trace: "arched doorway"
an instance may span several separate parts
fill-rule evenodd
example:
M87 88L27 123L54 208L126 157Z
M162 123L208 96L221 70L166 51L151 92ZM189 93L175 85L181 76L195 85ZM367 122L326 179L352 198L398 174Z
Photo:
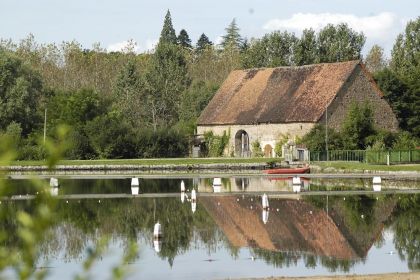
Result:
M264 147L264 156L267 157L272 157L272 153L273 149L271 145L270 144L266 144Z
M250 156L249 141L249 137L247 132L243 130L239 130L235 135L235 156L240 157L248 157Z

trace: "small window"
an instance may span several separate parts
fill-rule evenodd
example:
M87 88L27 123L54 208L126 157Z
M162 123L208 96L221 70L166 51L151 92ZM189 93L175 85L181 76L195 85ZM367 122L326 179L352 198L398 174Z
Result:
M301 131L303 129L301 124L300 127Z

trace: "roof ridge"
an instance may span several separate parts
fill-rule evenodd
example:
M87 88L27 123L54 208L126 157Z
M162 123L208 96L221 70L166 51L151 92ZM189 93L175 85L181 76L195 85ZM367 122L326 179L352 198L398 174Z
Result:
M272 69L279 69L277 68L283 69L287 69L304 68L308 68L318 66L328 65L341 64L353 63L356 65L360 63L361 63L361 59L356 59L358 60L352 60L337 62L329 62L317 63L301 65L290 65L271 67L258 67L235 70L232 70L232 72L235 71L250 71Z

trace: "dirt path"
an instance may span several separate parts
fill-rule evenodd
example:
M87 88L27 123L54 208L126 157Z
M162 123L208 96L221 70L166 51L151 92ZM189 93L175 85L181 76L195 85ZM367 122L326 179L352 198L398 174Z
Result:
M304 277L274 277L258 279L255 278L251 279L241 279L244 280L281 280L285 279L292 280L420 280L420 272L414 272L410 273L399 273L383 274L361 275L334 276L326 276Z

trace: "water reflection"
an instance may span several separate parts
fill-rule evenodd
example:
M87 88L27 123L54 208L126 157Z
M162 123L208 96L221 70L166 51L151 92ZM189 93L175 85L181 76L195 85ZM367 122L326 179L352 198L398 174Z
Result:
M208 254L216 253L221 250L227 250L234 260L242 249L250 250L250 258L263 261L266 265L278 267L297 267L301 270L326 268L330 271L348 271L358 265L364 266L364 271L369 271L372 260L368 252L389 243L409 270L420 269L420 195L386 195L308 196L297 199L276 198L268 193L262 196L255 196L251 194L233 195L198 196L191 180L186 182L182 193L181 179L166 183L161 188L181 193L181 198L150 198L136 197L132 198L96 200L86 199L65 201L60 199L55 210L57 221L40 247L40 258L55 259L64 258L65 262L80 261L89 245L99 238L107 236L124 248L132 240L145 244L171 266L184 264L174 264L174 260L179 256L187 255L189 251L199 248ZM5 214L5 222L0 225L3 229L7 230L9 238L4 241L11 250L20 246L16 236L17 226L15 221L9 219L7 214L13 211L24 210L30 213L35 201L3 201L1 206ZM154 238L151 232L158 220L165 238ZM85 186L101 186L103 182L87 183L83 181L76 188L81 192ZM125 184L107 185L124 189L130 194L130 181L126 180ZM315 184L311 183L311 189L322 189L327 187ZM222 191L227 189L229 180L222 181ZM250 177L247 192L255 186ZM386 241L385 231L390 232L392 238ZM60 193L65 192L68 185L63 183ZM139 261L147 257L140 252ZM201 182L196 182L199 192ZM231 190L238 186L234 183ZM155 185L150 182L151 189ZM283 183L288 181L273 181ZM304 267L299 266L303 261Z

